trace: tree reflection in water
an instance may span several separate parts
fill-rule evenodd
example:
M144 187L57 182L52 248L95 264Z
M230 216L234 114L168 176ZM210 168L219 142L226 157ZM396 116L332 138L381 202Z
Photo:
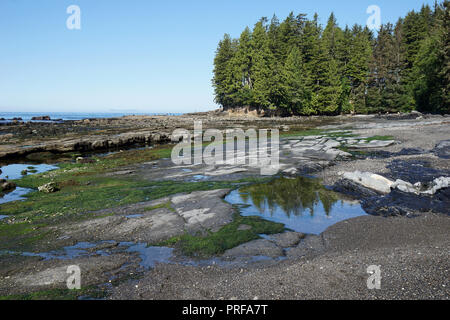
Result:
M300 177L295 179L279 178L268 183L256 184L242 187L238 190L234 190L224 199L230 203L239 206L240 213L244 216L249 216L258 215L268 220L275 222L284 224L287 229L308 234L320 234L329 227L341 221L361 216L366 215L359 202L342 199L340 195L325 188L318 179Z
M248 204L250 199L256 208L263 214L267 209L273 215L278 206L285 212L288 217L295 216L301 216L306 213L314 217L314 209L321 203L327 216L330 214L335 203L339 201L337 194L325 188L318 180L309 178L300 177L293 179L283 178L277 179L265 184L258 184L244 187L239 190L239 194L242 200Z

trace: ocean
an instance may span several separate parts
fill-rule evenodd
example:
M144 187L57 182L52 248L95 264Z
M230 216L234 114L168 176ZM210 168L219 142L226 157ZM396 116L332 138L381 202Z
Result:
M22 118L23 121L31 121L32 117L49 116L53 120L81 120L91 118L111 118L120 117L128 115L181 115L181 113L97 113L75 112L0 112L0 119L3 118L8 121L14 118Z

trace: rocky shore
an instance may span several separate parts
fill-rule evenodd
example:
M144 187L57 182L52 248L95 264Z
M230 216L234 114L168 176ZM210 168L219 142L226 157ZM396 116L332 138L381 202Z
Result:
M450 117L416 114L320 118L267 118L213 112L180 116L131 117L51 123L14 123L0 126L0 162L20 158L37 159L41 156L75 154L61 165L61 169L12 181L20 187L33 188L52 186L52 192L41 192L24 202L1 205L0 236L0 297L27 297L30 293L64 289L66 265L80 265L87 290L77 296L92 296L100 290L109 299L444 299L450 298L448 275L449 260L450 200L449 187ZM272 177L261 177L259 165L217 163L213 165L175 165L168 159L171 148L166 146L175 128L193 129L194 120L203 120L203 128L279 128L281 133L279 171ZM265 220L257 216L240 215L245 207L224 201L233 189L255 184L266 185L282 176L280 188L287 184L278 194L268 191L281 206L298 208L295 196L311 202L358 204L368 214L338 222L319 234L287 230L283 224ZM369 290L366 284L367 266L382 266L382 290ZM308 192L290 196L296 178L305 176L316 178L320 183L310 183ZM91 151L123 150L97 158ZM136 146L152 146L144 149L125 150Z

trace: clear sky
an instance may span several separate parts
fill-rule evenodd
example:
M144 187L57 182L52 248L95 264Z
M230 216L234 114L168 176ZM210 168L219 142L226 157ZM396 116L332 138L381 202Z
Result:
M275 12L281 21L293 10L295 14L306 13L310 17L317 11L322 23L326 23L329 14L333 11L342 27L356 23L365 24L369 16L366 12L368 5L378 5L381 9L382 23L393 22L412 9L419 9L423 3L433 4L434 0L260 0L168 0L164 1L146 0L0 0L0 111L18 111L132 112L191 112L215 109L211 84L214 54L219 41L226 32L237 38L246 25L252 27L262 15L271 18ZM67 9L71 5L78 5L81 10L81 30L70 30L66 27Z

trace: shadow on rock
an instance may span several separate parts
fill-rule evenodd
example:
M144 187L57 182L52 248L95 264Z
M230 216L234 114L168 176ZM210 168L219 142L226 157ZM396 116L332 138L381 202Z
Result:
M450 172L447 170L440 170L432 168L428 161L420 160L393 160L387 167L390 171L388 177L394 180L399 179L412 183L422 182L423 183L428 183L440 177L446 176L450 176Z
M386 196L379 196L363 199L361 203L362 207L368 214L380 216L414 216L419 213L428 212L443 213L450 216L450 188L446 188L438 191L433 195L418 195L411 193L407 193L396 189Z

